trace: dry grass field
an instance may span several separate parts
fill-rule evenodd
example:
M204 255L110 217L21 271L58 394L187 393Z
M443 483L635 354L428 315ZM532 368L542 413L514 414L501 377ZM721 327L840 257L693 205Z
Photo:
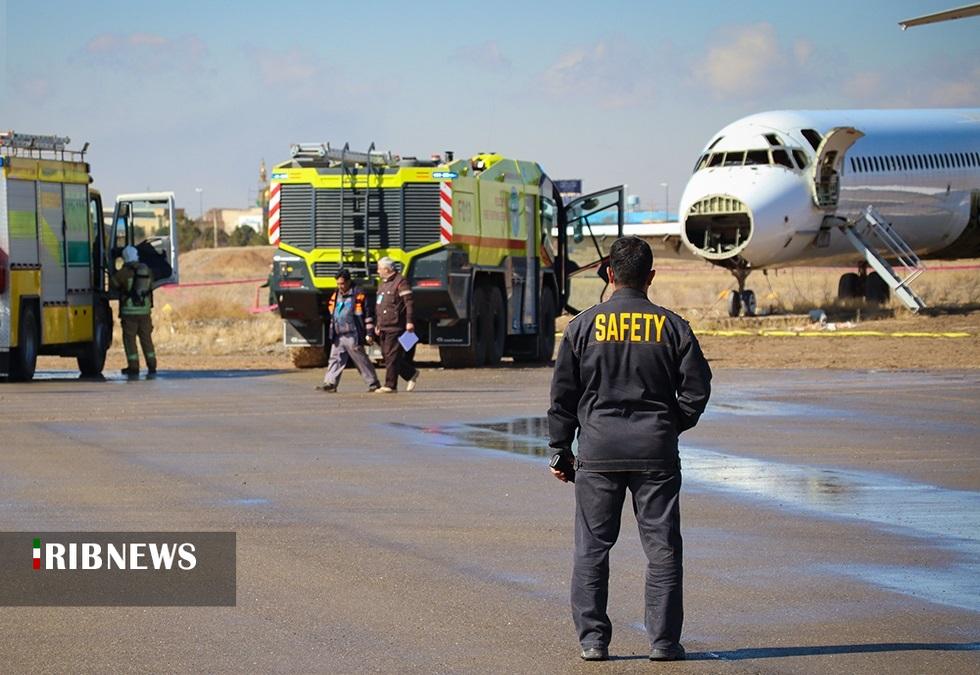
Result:
M837 279L844 270L829 268L794 268L750 276L749 286L756 291L761 318L728 318L724 298L735 282L729 273L698 262L659 260L658 273L651 294L655 301L685 316L700 335L706 353L716 367L947 368L980 368L980 269L941 269L975 262L934 263L915 285L931 309L915 316L894 301L884 309L836 301ZM250 308L267 303L267 290L258 288L266 277L273 250L270 246L195 250L181 257L181 286L161 289L155 293L155 338L162 368L222 369L227 368L290 368L290 361L282 342L282 325L276 313L251 313ZM843 337L825 329L813 337L719 336L711 332L720 329L757 332L769 329L807 330L812 328L807 313L818 308L825 311L833 328L868 331L937 333L957 331L971 333L965 338L909 337ZM572 305L584 309L597 301L604 284L594 276L573 281ZM124 360L117 328L108 368L123 367ZM435 361L435 349L420 349L419 360ZM51 358L44 367L65 367L67 361Z

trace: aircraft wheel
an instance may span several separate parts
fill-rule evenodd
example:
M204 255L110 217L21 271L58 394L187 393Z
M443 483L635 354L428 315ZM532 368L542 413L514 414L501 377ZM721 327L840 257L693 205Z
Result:
M729 293L727 305L728 313L729 316L734 318L739 316L741 310L742 302L739 292L733 290Z
M859 298L863 296L861 285L861 279L859 275L855 273L846 273L840 277L838 285L838 299L845 300Z
M757 306L755 293L751 290L746 290L741 293L741 303L744 310L745 316L751 317L756 315L756 310Z
M890 288L884 280L876 274L869 274L866 279L865 283L864 296L867 302L873 304L882 305L887 304L890 294Z

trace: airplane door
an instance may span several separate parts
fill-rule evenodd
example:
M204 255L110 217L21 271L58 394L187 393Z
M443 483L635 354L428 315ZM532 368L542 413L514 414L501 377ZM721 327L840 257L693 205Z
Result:
M846 151L865 134L852 127L838 127L833 129L825 135L816 152L816 160L811 167L811 191L814 202L818 207L829 210L836 209L839 201L839 193L840 173Z
M135 246L139 253L140 261L148 265L153 273L153 288L179 281L178 254L178 233L176 223L175 195L171 192L126 194L117 196L112 221L109 227L107 269L116 270L121 264L122 249L128 245Z

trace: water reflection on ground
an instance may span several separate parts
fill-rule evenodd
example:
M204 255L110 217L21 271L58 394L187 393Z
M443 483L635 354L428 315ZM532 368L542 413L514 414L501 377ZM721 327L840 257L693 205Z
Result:
M829 517L870 523L892 533L925 539L929 545L955 553L955 561L942 568L871 565L825 568L829 571L863 579L885 588L930 601L980 612L980 501L980 492L947 489L872 472L832 469L738 456L699 448L683 447L681 452L685 483L693 488L720 492L820 517ZM547 420L538 416L484 423L446 425L421 429L433 440L446 445L508 452L533 457L550 457L553 451L547 445Z

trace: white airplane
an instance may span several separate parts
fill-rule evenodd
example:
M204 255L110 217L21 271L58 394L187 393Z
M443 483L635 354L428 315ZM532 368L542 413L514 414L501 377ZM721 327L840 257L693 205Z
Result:
M729 315L755 313L755 295L744 283L753 270L817 263L856 264L858 271L842 275L837 292L843 298L863 296L873 302L885 302L891 288L913 311L925 306L908 285L922 270L920 259L980 258L980 109L941 109L933 110L846 110L765 112L746 117L723 128L706 145L680 200L678 230L674 237L660 236L658 249L669 251L678 236L690 253L733 272L740 289L729 294ZM904 277L885 260L900 263L907 269Z

